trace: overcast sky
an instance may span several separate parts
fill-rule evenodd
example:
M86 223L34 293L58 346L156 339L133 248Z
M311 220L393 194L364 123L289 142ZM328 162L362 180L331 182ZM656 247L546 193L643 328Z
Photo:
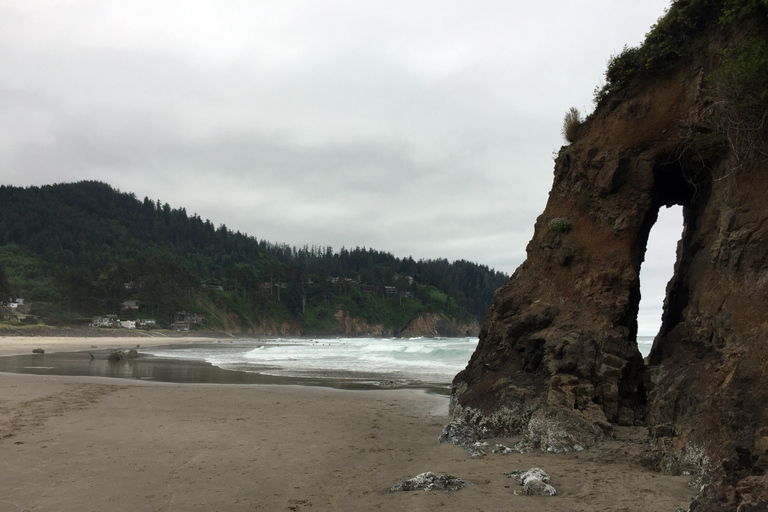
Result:
M140 198L147 196L264 240L281 243L376 248L401 257L467 259L511 274L524 259L536 216L543 211L552 180L554 154L564 142L560 132L564 113L572 106L591 112L593 89L601 84L608 59L627 45L637 45L669 4L669 0L458 0L314 0L177 0L0 0L0 177L3 183L24 186L97 179ZM657 228L668 243L643 271L643 295L653 302L641 312L641 334L657 331L664 285L670 276L682 217L678 210L670 222Z

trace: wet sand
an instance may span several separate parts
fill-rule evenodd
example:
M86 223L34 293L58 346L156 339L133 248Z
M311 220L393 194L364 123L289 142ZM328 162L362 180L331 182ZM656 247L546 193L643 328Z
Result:
M471 511L671 511L687 507L694 493L685 477L662 476L635 463L643 446L631 440L605 442L585 452L570 454L489 454L483 458L472 458L461 448L435 442L447 418L447 398L415 390L345 391L318 387L279 385L174 384L95 377L62 377L0 373L0 511L205 511L358 510ZM426 471L462 477L474 484L459 491L387 493L390 486ZM559 495L552 497L532 497L514 494L522 488L501 473L538 466L549 473ZM15 340L11 352L0 337L0 354L28 353L39 345L47 351L87 349L92 343L108 349L104 339L68 339L50 344L48 339ZM619 437L638 436L637 429L619 430Z

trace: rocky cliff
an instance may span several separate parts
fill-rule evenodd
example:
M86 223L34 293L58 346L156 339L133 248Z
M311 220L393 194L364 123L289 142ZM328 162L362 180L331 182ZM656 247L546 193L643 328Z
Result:
M447 319L437 313L424 313L411 320L400 330L387 329L381 324L370 324L360 318L352 317L347 310L338 309L334 316L338 322L337 326L315 334L323 336L344 336L349 337L364 336L383 337L398 336L417 337L422 336L426 337L443 336L448 337L471 336L477 336L479 332L479 326L477 322L463 323L454 318ZM306 335L298 325L283 324L280 334Z
M749 119L730 117L739 107L713 85L733 49L753 35L713 23L686 43L687 57L660 73L640 74L602 100L597 110L578 130L574 142L560 151L555 163L553 184L545 210L537 220L525 261L496 295L481 330L479 346L466 368L454 379L452 397L453 416L485 428L494 435L525 433L523 447L555 451L584 449L609 434L614 425L647 425L654 436L654 460L660 471L691 471L703 486L691 510L766 510L768 503L768 216L768 164L764 147L765 124L749 125ZM640 298L639 272L649 234L660 208L672 205L683 206L684 232L678 246L675 273L668 286L661 327L648 360L643 362L636 344L638 306Z
M399 334L401 336L442 336L447 337L470 336L477 336L479 333L479 324L474 320L468 323L459 322L455 317L449 320L436 313L425 313L409 321Z

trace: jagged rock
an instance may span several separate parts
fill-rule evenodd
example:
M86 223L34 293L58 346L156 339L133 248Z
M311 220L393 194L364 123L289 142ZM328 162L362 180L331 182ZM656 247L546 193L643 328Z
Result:
M523 486L523 493L529 495L537 495L552 496L556 494L556 490L553 486L549 485L550 477L547 473L538 467L534 467L526 471L519 470L503 473L507 476L516 480L519 484Z
M475 457L486 456L485 451L482 449L490 445L479 440L487 436L487 430L460 419L454 419L444 427L438 439L438 443L448 443L463 447L471 456Z
M472 483L460 478L448 475L436 475L431 472L426 472L420 474L415 477L397 484L389 489L390 493L395 492L419 490L430 491L430 490L451 491L458 490Z
M472 444L480 438L480 428L475 425L470 424L460 419L455 419L445 425L438 439L438 443L448 443L461 446L468 444Z
M766 475L759 461L768 443L768 433L757 432L768 423L768 342L768 200L768 161L765 157L766 128L762 124L760 153L745 153L719 128L728 121L707 77L721 69L723 51L737 46L751 25L737 24L724 29L715 16L709 27L719 25L718 31L693 34L685 61L661 75L638 77L585 120L572 144L561 149L555 161L553 185L545 209L536 222L525 261L496 293L480 331L478 347L465 369L454 378L451 403L454 417L488 429L491 437L524 434L518 449L566 450L589 446L609 434L609 425L651 425L658 469L694 473L696 482L708 483L695 502L697 512L735 510L741 502L735 484L750 476ZM661 207L682 205L684 229L678 247L674 275L668 285L660 330L645 365L636 343L640 288L639 273L648 237ZM751 496L762 496L768 487L762 480L750 483ZM570 230L552 229L554 219L566 220ZM763 24L747 36L765 39ZM756 507L762 498L743 503L743 508ZM710 14L723 6L714 2Z
M549 483L550 477L545 471L538 467L534 467L526 471L518 470L503 473L504 475L514 479L521 485L524 485L527 480L533 478L539 479L545 483Z
M558 453L582 450L605 438L605 432L611 429L600 409L595 406L585 411L580 411L563 407L550 407L536 411L532 416L522 445L530 444L550 453Z
M524 493L527 495L533 495L554 496L556 493L556 489L552 486L546 483L541 480L534 478L530 478L532 479L527 480L523 487L524 487Z
M398 334L401 336L477 336L479 332L479 326L478 322L474 320L468 323L459 322L454 318L449 321L436 313L423 313L423 314L409 321Z
M473 457L482 457L486 455L484 448L489 447L488 443L482 442L477 442L470 445L466 445L462 447Z
M746 503L742 504L738 507L737 512L768 512L768 501L761 501L754 503Z
M119 362L125 360L127 356L126 355L124 351L120 350L114 350L110 352L111 353L107 356L107 360L110 362Z
M515 450L502 444L496 444L493 450L492 449L492 453L495 453L506 454L515 452Z
M334 315L338 323L337 329L330 331L346 336L382 336L387 332L381 324L375 324L371 325L359 318L353 318L347 310L338 309ZM300 331L301 330L297 327L283 325L283 331L286 332Z
M651 427L650 432L652 437L657 438L669 437L674 435L674 427L670 424L666 424L662 425L656 425Z

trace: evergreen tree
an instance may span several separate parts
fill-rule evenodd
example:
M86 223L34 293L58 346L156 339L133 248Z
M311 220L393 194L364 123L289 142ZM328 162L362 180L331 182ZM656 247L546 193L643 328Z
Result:
M2 262L0 262L0 302L4 302L10 299L13 292L6 272Z
M481 321L492 301L493 293L508 277L504 274L468 261L399 259L390 253L364 247L335 251L330 247L294 247L258 239L190 214L183 208L173 209L168 203L119 192L103 182L84 182L23 188L0 185L0 254L12 255L13 273L20 289L11 291L4 268L0 266L0 299L6 300L15 291L34 301L49 301L52 308L85 315L113 313L125 314L119 307L124 300L138 300L139 314L168 324L179 309L208 314L212 326L222 327L236 317L245 328L292 321L320 327L332 325L337 309L344 309L369 321L396 327L427 310L447 315L469 315ZM385 287L396 287L397 296L384 292ZM404 300L405 291L412 296Z

